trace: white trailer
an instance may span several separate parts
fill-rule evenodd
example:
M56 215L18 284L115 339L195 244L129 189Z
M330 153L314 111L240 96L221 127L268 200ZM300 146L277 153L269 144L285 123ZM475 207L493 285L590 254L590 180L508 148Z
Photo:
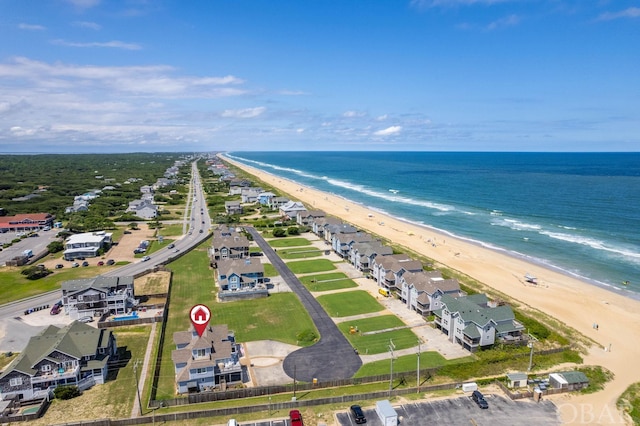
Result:
M383 426L398 426L398 417L397 413L388 400L384 400L376 402L376 408L375 410L379 417L382 422Z

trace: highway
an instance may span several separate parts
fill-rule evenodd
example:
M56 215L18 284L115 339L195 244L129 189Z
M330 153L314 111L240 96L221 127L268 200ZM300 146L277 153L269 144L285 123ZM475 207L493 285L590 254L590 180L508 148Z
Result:
M150 270L160 264L165 264L189 251L198 245L210 235L211 219L206 205L204 193L196 162L192 162L192 174L184 219L186 234L174 243L174 248L164 248L151 254L148 261L138 261L107 272L102 276L128 276L141 274L145 271ZM37 306L52 305L61 298L61 291L57 290L30 298L13 302L0 306L0 353L8 351L19 352L23 350L31 336L36 335L43 327L30 326L22 321L24 311ZM51 319L55 324L55 316Z

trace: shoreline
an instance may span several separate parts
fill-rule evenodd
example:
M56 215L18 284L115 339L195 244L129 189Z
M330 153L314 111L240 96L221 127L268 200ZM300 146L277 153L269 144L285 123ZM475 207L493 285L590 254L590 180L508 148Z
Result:
M596 342L584 357L584 365L600 365L615 373L614 379L607 383L604 390L591 394L567 395L554 399L559 408L564 424L626 424L623 415L616 407L616 400L629 385L640 381L640 369L633 368L640 354L633 337L640 334L640 301L621 294L613 289L600 287L542 265L451 236L429 227L406 222L339 196L318 190L244 164L220 154L223 159L304 203L311 209L321 210L330 215L338 217L364 231L370 232L423 255L442 265L460 272L505 295L528 308L542 312L574 329ZM526 272L538 277L538 285L529 285L523 280ZM594 322L599 324L597 331L593 326Z

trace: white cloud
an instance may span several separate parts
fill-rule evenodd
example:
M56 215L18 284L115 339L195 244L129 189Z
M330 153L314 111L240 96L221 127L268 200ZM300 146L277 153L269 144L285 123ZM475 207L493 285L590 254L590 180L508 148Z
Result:
M379 136L386 136L398 134L402 130L402 126L389 126L391 127L374 132L374 135Z
M63 46L85 48L91 48L95 47L102 48L115 48L127 50L139 50L143 48L140 45L135 43L128 43L116 40L107 42L90 42L86 43L76 42L71 42L59 39L50 41L53 44Z
M35 129L25 129L19 126L14 126L10 128L10 131L13 136L21 137L22 136L30 136L35 134L37 130Z
M90 29L95 30L99 30L103 27L102 26L94 22L82 21L78 21L74 22L74 25L78 27Z
M382 115L381 115L376 118L377 121L384 121L388 119L388 115L386 114Z
M513 14L506 17L497 20L492 22L488 25L487 25L486 29L490 31L495 30L501 28L513 26L517 25L520 21L520 19L517 15Z
M349 118L364 117L366 114L362 112L354 111L347 111L342 114L344 118Z
M249 108L232 110L225 110L221 115L222 117L231 118L253 118L257 117L261 115L266 111L266 107L257 107L253 108Z
M629 18L640 18L640 7L631 7L619 12L608 12L601 14L598 18L598 20L602 20L607 21L616 19Z
M19 29L31 31L42 31L46 29L44 26L40 25L32 24L20 23L18 26Z

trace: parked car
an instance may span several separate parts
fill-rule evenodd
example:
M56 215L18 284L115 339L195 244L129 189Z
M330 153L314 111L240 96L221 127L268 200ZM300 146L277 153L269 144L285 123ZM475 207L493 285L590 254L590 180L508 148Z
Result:
M59 269L64 268L64 265L62 264L57 264L55 267L55 269Z
M487 409L488 408L488 404L485 399L483 395L480 391L476 390L472 393L471 397L474 402L481 408L483 409Z
M50 311L50 315L56 315L60 313L61 307L56 304L56 305L53 306Z
M299 410L295 409L296 410L292 410L289 412L290 422L291 426L304 426L304 425L301 414Z
M78 319L79 322L87 323L92 322L94 321L93 317L89 316L85 316Z
M104 261L99 261L97 264L97 266L103 266L105 264Z
M89 262L88 261L84 261L82 264L83 267L87 267L89 266Z
M80 266L78 262L74 262L72 265L72 268L75 268Z
M367 422L366 418L364 415L362 408L358 405L352 405L350 408L351 414L353 415L355 423L358 424L363 424Z
M175 244L172 243L168 245L168 248L171 249L175 247Z
M142 262L146 262L146 261L150 260L150 256L145 256L142 258Z
M203 231L204 230L200 229L199 233L203 233Z
M109 259L108 261L107 259L106 265L110 266L115 264L115 261L113 259Z
M227 424L227 426L239 426L236 420L234 419L230 419Z

